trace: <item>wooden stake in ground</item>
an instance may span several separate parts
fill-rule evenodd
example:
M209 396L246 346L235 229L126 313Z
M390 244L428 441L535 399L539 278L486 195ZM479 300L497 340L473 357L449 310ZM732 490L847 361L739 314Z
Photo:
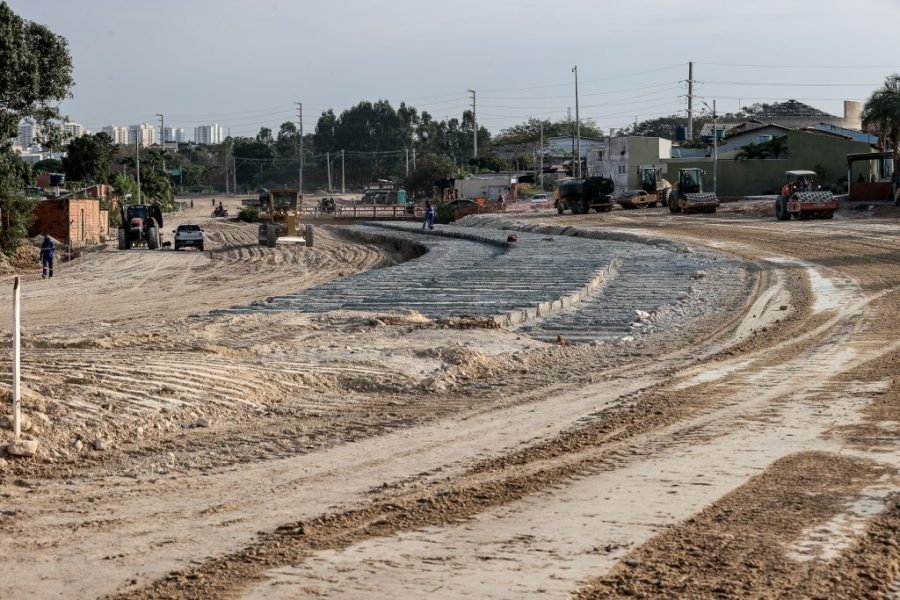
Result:
M13 298L13 312L12 335L13 352L12 363L12 393L14 424L14 433L16 441L20 438L21 430L21 405L20 382L20 291L21 285L19 276L14 277Z

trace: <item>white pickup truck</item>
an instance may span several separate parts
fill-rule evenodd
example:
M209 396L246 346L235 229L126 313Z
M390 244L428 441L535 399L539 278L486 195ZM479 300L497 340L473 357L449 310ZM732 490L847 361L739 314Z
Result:
M179 250L184 247L194 246L203 252L204 248L204 240L203 231L199 225L189 224L178 225L178 228L172 232L175 234L174 243L174 250Z

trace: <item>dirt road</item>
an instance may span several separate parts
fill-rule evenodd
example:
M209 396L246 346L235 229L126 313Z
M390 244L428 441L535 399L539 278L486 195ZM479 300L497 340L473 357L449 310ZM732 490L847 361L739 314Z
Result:
M900 522L900 335L900 228L895 221L842 215L834 221L775 222L747 215L676 217L660 211L617 212L602 216L485 218L482 224L580 236L628 234L710 248L741 259L757 273L741 306L713 308L689 327L602 346L544 343L514 331L427 320L416 313L196 315L172 300L139 299L145 319L117 306L131 297L106 281L123 278L121 259L147 271L158 260L171 288L201 299L205 310L295 290L300 282L322 281L400 259L384 251L325 236L317 269L305 253L262 257L239 225L206 225L219 244L212 253L100 253L74 262L67 275L87 266L95 285L68 285L33 302L103 302L111 314L99 324L86 308L30 313L26 376L35 427L46 449L36 461L8 461L0 471L0 533L10 566L0 577L1 597L244 597L248 598L491 597L881 597L900 588L900 550L894 533ZM197 261L197 275L178 280L176 261ZM299 272L292 281L282 281L285 265ZM91 449L98 438L110 441L103 451Z

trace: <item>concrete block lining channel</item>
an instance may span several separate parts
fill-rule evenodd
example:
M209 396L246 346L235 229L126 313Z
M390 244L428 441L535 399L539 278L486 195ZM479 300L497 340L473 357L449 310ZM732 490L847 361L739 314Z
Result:
M579 231L517 232L518 242L507 243L508 229L486 226L445 226L426 232L417 224L393 223L369 223L342 228L342 235L371 243L389 244L415 258L394 266L370 271L266 302L232 309L227 312L286 311L321 313L337 310L371 312L415 310L430 318L473 316L494 320L499 326L513 329L538 339L552 341L561 336L574 343L586 343L639 335L676 326L706 313L721 301L741 292L746 271L740 261L724 254L705 251L695 252L679 244L650 243L637 239L597 239L581 236ZM636 320L637 309L651 314L651 321Z

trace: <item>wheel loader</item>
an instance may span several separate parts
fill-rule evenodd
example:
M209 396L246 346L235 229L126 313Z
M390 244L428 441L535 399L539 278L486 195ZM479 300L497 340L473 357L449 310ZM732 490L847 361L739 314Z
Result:
M678 182L672 187L667 199L667 203L671 213L714 213L720 202L715 193L703 191L703 177L706 173L698 168L686 168L679 170Z
M592 208L597 212L608 212L612 210L613 204L611 197L614 187L614 183L611 179L604 177L589 177L584 179L567 179L561 180L555 193L555 206L559 214L563 214L565 210L570 210L574 214L587 214Z
M786 170L787 182L783 187L775 205L776 219L780 221L790 220L791 216L797 219L808 219L815 218L832 219L838 207L838 203L831 192L815 189L814 183L817 176L816 171L804 170Z
M162 212L159 206L154 204L142 204L138 205L123 205L120 209L121 225L118 231L118 250L130 249L135 246L145 245L149 250L157 250L161 245L161 236L160 231L163 224Z

